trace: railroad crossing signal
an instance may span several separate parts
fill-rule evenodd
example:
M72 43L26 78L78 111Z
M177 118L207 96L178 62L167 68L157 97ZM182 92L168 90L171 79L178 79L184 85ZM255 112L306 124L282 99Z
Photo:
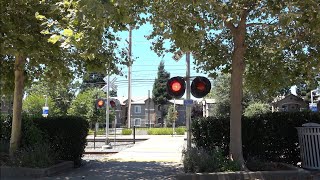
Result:
M96 101L96 108L99 109L106 108L107 103L107 99L105 98L98 98ZM110 98L109 101L109 106L114 109L118 109L120 105L120 104L119 100L112 98Z
M199 76L192 81L191 88L191 93L194 97L199 98L201 98L205 96L210 92L211 88L211 84L209 80L205 77ZM179 76L178 76L170 78L167 82L167 91L169 95L175 98L180 98L184 95L186 86L185 83L186 85L184 78Z

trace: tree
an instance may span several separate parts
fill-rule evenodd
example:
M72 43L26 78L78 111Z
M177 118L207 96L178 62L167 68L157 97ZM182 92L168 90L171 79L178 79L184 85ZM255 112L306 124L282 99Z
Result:
M31 115L40 117L41 115L42 117L42 109L45 104L46 100L46 97L42 96L44 95L42 94L32 93L34 94L31 94L26 97L23 102L23 106L22 108L24 113ZM59 110L54 102L50 96L48 97L47 98L47 104L49 108L49 116L55 116L59 115Z
M10 67L9 70L1 71L1 77L11 77L1 79L1 91L8 84L10 88L14 87L13 94L13 112L12 131L10 143L10 155L12 156L19 146L21 134L21 118L23 93L24 87L36 79L40 80L45 79L50 79L53 83L56 79L69 81L71 77L86 70L90 71L93 69L105 70L106 66L111 70L119 60L115 55L114 49L117 48L116 39L112 31L122 30L126 29L126 24L134 24L134 19L138 17L139 9L124 8L125 6L135 2L120 3L121 7L115 2L103 1L96 0L92 1L85 0L75 1L58 0L48 1L36 1L32 0L20 1L1 0L1 6L0 19L1 67Z
M41 81L36 81L38 82L33 82L31 86L28 88L26 88L25 92L27 96L35 94L41 96L47 95L49 99L51 99L56 107L55 114L60 116L67 115L67 110L68 110L71 103L71 102L75 96L76 91L78 90L77 86L79 86L77 82L71 82L66 84L62 82L58 81L53 82ZM51 112L51 107L50 110Z
M176 121L178 117L178 113L176 109L175 109L173 105L169 105L168 110L168 112L166 116L167 121L168 125L172 125L174 121L175 122Z
M154 40L153 48L159 55L167 50L172 52L180 48L184 52L192 52L196 62L202 70L214 74L218 72L231 72L231 90L230 97L231 101L230 120L230 159L239 160L244 166L244 160L242 154L241 125L243 81L244 75L252 90L258 91L265 88L272 92L278 89L292 85L299 79L308 78L316 72L315 67L319 67L319 55L318 46L314 39L319 40L319 25L315 25L319 20L319 4L312 0L303 1L244 1L240 0L234 1L209 1L200 0L196 1L151 1L147 9L150 22L153 26L153 31L149 37ZM167 38L172 43L169 49L163 48Z
M167 92L166 88L166 84L170 77L170 73L167 72L164 67L164 63L165 62L161 61L158 67L158 70L157 77L154 82L152 93L152 97L155 104L160 105L161 105L161 117L162 121L166 113L165 114L165 109L164 105L167 104L168 100L172 99L168 93Z
M96 109L95 104L97 99L100 98L105 98L106 96L103 91L97 88L90 88L92 89L87 89L87 90L78 94L76 98L72 101L70 108L67 113L71 115L81 116L85 118L90 124L93 124L97 122L102 123L106 122L105 121L105 117L106 109L104 108L100 109ZM114 119L114 115L110 115L110 122Z
M269 104L260 102L259 101L257 102L252 101L248 106L249 107L246 107L244 112L244 116L248 117L252 117L260 114L264 114L270 112L271 112L271 106Z

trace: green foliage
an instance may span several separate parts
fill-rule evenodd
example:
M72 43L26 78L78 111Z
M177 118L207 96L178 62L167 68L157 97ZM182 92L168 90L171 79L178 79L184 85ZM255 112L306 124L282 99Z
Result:
M42 143L46 143L47 141L47 136L42 130L37 127L33 121L34 116L32 116L24 115L22 121L21 147L23 148L26 147L35 146ZM5 144L9 144L11 135L12 123L12 116L10 115L1 115L0 128L0 134L1 132L0 141L1 141ZM5 152L8 150L4 150Z
M35 118L34 121L37 127L41 129L48 137L50 144L50 148L56 152L59 160L67 160L74 161L75 165L77 166L81 164L81 158L84 152L86 144L86 138L88 134L88 130L89 126L88 122L84 119L80 117L70 116L63 117L57 117L39 118Z
M230 74L218 74L218 75L214 81L214 85L209 95L208 96L216 100L216 103L210 111L210 115L214 116L223 117L229 117L230 113L230 98L231 82L231 78ZM271 98L267 96L261 92L257 93L252 91L248 87L244 87L243 97L242 102L243 107L245 110L248 106L252 104L256 104L256 101L261 101L262 104L270 99Z
M132 133L132 129L122 129L122 135L131 135Z
M22 110L23 108L23 113L28 114L34 116L38 116L38 117L42 116L42 109L45 104L46 99L47 98L42 95L44 94L29 94L24 100ZM59 110L57 108L54 102L51 98L52 97L48 97L47 100L47 104L49 108L49 116L55 116L57 115Z
M147 132L148 134L149 135L172 135L173 131L173 129L171 128L150 128L150 130L149 128ZM176 135L184 135L185 129L186 128L175 128Z
M193 147L191 148L186 150L185 148L183 151L183 160L184 172L189 173L215 172L226 171L239 171L240 169L240 164L235 161L232 161L228 159L224 156L223 155L221 151L217 149L210 150L210 151L200 148Z
M77 84L77 82L71 82L73 83L68 82L60 81L51 82L47 80L43 80L41 81L33 82L31 86L32 87L27 88L26 91L27 97L30 95L47 95L49 100L55 105L53 109L49 105L49 113L52 114L52 110L54 110L55 115L66 115L71 102L74 97L77 90L76 88Z
M245 158L250 158L254 157L264 161L282 162L296 165L300 160L299 142L296 127L300 127L302 124L310 122L320 123L320 113L304 112L285 113L283 112L270 113L262 114L258 116L248 117L244 117L242 124L243 153ZM205 149L209 151L215 148L216 146L220 147L224 155L228 155L229 145L229 122L228 118L223 118L210 117L206 118L201 118L193 120L192 125L193 142L195 143L196 147Z
M171 105L168 107L168 112L166 116L167 122L166 121L167 125L172 125L174 121L175 122L177 120L178 116L177 111L174 107L175 106Z
M105 135L105 129L98 129L98 132L97 130L96 135ZM89 130L88 134L90 135L94 135L94 133L95 131L90 129Z
M99 98L103 98L106 96L102 90L95 88L92 89L87 89L86 91L79 93L75 99L72 102L68 111L68 115L80 116L84 118L89 122L95 123L96 122L101 122L99 123L105 122L105 108L100 109L96 109L95 106L96 100ZM114 119L113 113L111 113L110 117L110 121L111 123Z
M51 147L49 143L41 143L37 144L34 144L30 146L24 147L16 153L14 157L10 163L10 165L15 166L21 167L36 168L45 168L53 165L57 163L57 157L56 153Z
M27 167L30 162L30 166L39 167L45 166L45 164L50 164L59 160L67 160L74 161L75 165L80 165L82 156L86 145L86 137L88 133L88 122L80 117L69 116L61 117L53 117L43 118L38 117L24 116L22 122L22 130L21 147L17 152L15 165L16 164ZM9 116L1 119L1 137L0 141L5 144L9 143L10 137L12 117ZM37 158L44 158L41 160Z
M268 104L260 102L252 102L254 103L250 103L248 107L245 109L244 116L249 117L251 117L257 115L264 114L270 112L271 112L271 106Z
M184 135L186 130L186 128L184 127L178 127L176 128L175 129L176 135Z
M172 99L169 95L166 90L166 84L170 77L170 73L167 72L164 67L164 63L165 62L161 61L158 67L158 70L157 77L154 82L153 86L152 95L153 96L152 98L155 103L156 104L161 105L166 104L168 100Z

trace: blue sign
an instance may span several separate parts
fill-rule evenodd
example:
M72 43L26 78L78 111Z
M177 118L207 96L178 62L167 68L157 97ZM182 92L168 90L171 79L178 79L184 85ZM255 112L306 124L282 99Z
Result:
M46 107L46 106L41 109L43 109L42 114L43 117L47 117L48 116L49 108L50 107Z
M317 106L317 104L315 103L311 103L310 102L309 107L312 112L317 112L318 111Z
M189 100L184 100L184 105L187 106L192 106L193 104L193 100L191 99Z

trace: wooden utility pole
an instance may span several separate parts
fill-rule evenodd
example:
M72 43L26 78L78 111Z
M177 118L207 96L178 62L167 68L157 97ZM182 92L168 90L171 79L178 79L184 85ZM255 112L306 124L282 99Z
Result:
M132 58L131 60L132 54L132 28L130 25L129 30L129 39L128 46L129 44L128 54L129 58L128 67L128 109L127 116L128 128L131 128L131 84L132 78L131 80L132 70Z

